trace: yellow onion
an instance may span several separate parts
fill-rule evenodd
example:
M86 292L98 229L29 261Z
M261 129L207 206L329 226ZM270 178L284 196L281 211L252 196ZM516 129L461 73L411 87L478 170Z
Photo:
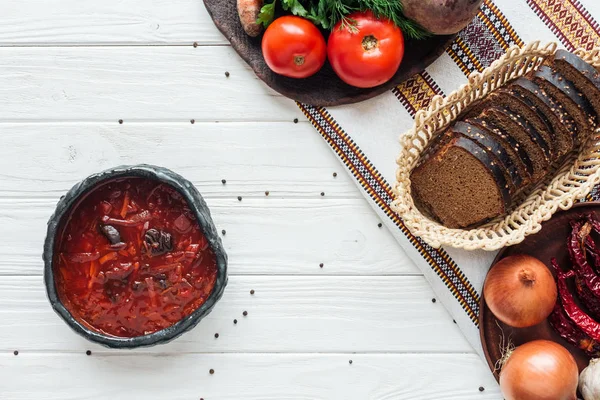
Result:
M545 340L536 340L520 346L506 356L500 374L500 388L506 400L575 400L578 381L578 367L572 355L565 348L554 342Z
M496 318L508 325L520 328L529 327L538 324L547 318L552 311L557 299L557 288L553 277L550 271L542 262L535 258L527 255L514 255L502 259L491 268L486 278L483 291L485 301Z

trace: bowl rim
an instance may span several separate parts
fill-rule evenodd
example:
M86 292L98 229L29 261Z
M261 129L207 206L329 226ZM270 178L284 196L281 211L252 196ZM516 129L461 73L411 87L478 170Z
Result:
M228 259L206 203L193 184L178 174L166 168L147 164L125 165L105 170L89 176L73 186L58 202L55 211L49 219L43 252L44 270L44 280L47 296L55 312L77 333L89 340L110 348L134 348L167 343L193 328L207 315L211 312L216 303L222 296L228 280L227 275ZM53 263L56 238L62 220L70 214L71 209L81 199L86 196L98 186L109 181L128 177L133 178L137 177L156 180L169 185L179 192L186 200L194 213L203 232L216 256L217 266L217 276L214 287L205 302L192 313L169 327L150 334L128 338L111 336L100 333L88 328L77 320L60 301L54 279Z

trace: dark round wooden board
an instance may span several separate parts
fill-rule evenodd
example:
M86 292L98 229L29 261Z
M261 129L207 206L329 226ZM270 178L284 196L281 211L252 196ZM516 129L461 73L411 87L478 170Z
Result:
M205 5L216 26L230 42L239 55L248 63L258 77L274 90L289 98L308 104L318 106L330 106L354 103L374 97L396 86L416 73L420 72L440 56L456 35L440 36L433 36L425 40L407 40L405 46L405 53L403 62L393 78L386 83L376 87L367 89L356 88L346 84L337 77L328 62L317 74L305 79L294 79L281 76L274 73L269 69L263 58L261 50L261 41L262 35L256 38L249 37L244 31L238 17L236 0L204 0Z
M569 222L574 219L580 219L591 213L600 217L600 202L578 203L569 210L560 212L556 214L542 225L542 229L536 234L526 237L522 243L502 249L498 254L492 265L509 255L520 254L527 254L537 258L549 267L551 258L555 257L561 267L571 266L566 245L567 238L571 231ZM580 371L588 365L590 358L582 351L568 343L557 334L546 320L535 326L527 328L512 328L496 319L487 306L483 295L481 295L479 322L481 340L486 359L497 380L499 376L495 366L497 361L502 357L502 349L509 338L513 344L517 346L536 339L545 339L554 341L568 349L576 359Z

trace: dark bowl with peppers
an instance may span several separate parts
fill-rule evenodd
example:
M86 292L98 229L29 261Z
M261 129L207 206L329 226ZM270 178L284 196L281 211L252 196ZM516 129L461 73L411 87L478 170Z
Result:
M549 340L557 343L566 348L573 356L581 372L588 364L591 358L600 358L600 283L600 213L600 202L585 202L576 204L570 209L556 213L551 219L545 222L539 232L529 236L521 243L502 249L497 255L492 265L510 256L523 255L534 257L542 262L553 274L557 287L558 297L553 310L547 319L536 325L523 328L512 327L498 319L492 312L483 295L480 300L479 323L482 346L489 366L497 379L499 379L498 361L504 357L507 346L511 344L517 347L534 340Z
M223 294L227 281L227 257L206 203L193 185L181 176L165 168L149 165L138 165L113 168L91 176L78 183L62 197L49 221L43 256L45 266L44 277L47 294L52 307L65 322L79 334L89 340L111 348L132 348L167 343L197 325L212 309Z

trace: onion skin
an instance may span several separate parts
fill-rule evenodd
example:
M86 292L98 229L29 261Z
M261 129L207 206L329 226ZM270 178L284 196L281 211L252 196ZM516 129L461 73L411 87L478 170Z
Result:
M552 273L542 262L533 257L525 255L514 255L502 259L491 268L486 278L483 291L485 301L496 318L510 326L518 328L530 327L538 324L545 320L551 313L557 300L557 288Z
M512 352L504 364L500 373L500 388L506 400L576 400L576 393L578 382L578 367L572 355L565 348L554 342L545 340L536 340L522 345Z

